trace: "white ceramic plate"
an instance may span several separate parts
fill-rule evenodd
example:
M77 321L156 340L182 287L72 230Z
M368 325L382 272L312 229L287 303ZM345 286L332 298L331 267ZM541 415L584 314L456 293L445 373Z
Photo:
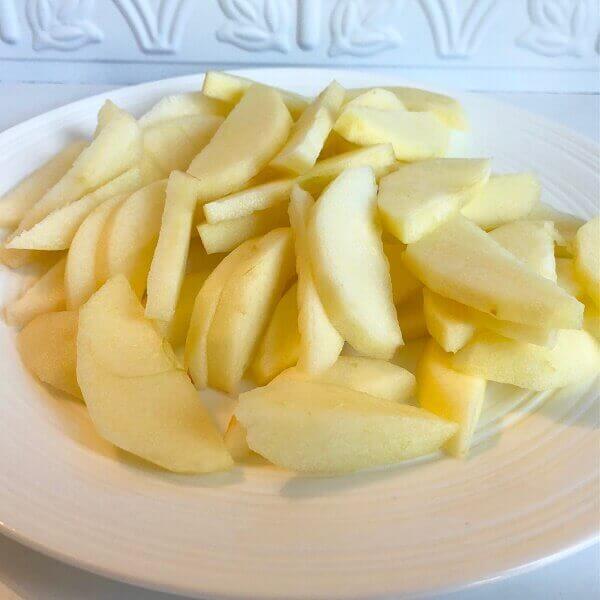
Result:
M371 598L395 595L416 595L474 585L550 561L591 543L595 539L599 507L597 405L597 380L559 393L530 394L505 386L494 386L478 436L478 443L467 462L437 456L385 470L332 479L304 478L268 467L239 468L230 473L199 477L174 476L129 461L96 436L81 404L51 394L22 370L14 344L14 332L0 323L0 520L1 532L53 556L86 569L137 584L207 598ZM543 181L545 201L587 218L597 211L597 147L568 130L527 113L473 95L457 94L467 110L474 130L468 153L493 157L496 171L534 169ZM75 132L91 133L98 108L107 97L138 115L164 94L201 88L201 75L132 87L87 99L35 118L0 135L0 193L58 149ZM372 77L366 72L288 69L247 71L248 77L311 94L335 78L347 87L406 83L394 75ZM0 274L0 302L15 296L23 278L3 270Z

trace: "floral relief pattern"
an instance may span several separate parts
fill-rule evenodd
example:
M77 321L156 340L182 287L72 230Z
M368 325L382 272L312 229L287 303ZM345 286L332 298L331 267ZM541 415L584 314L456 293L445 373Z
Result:
M531 27L518 38L517 44L542 55L551 57L564 55L581 56L584 50L587 36L590 12L589 0L528 0L528 10L531 22Z
M20 38L20 28L15 5L13 0L0 1L0 40L8 44L15 44Z
M92 20L95 0L27 0L27 15L33 34L33 47L37 50L43 50L48 49L64 51L73 51L87 45L101 42L104 34Z
M220 7L227 19L226 23L217 31L216 36L218 40L234 45L241 49L253 51L261 51L270 50L285 53L290 50L290 29L291 23L290 8L288 0L218 0Z
M330 25L331 35L330 56L348 55L359 56L368 56L400 46L403 41L398 29L399 13L404 4L404 0L382 0L376 3L365 0L338 0L331 15Z

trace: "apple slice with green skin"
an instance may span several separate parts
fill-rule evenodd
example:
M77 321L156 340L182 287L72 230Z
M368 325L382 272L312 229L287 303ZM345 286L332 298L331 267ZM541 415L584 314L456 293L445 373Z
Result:
M188 169L188 173L199 180L198 201L202 204L208 201L238 190L241 186L261 171L281 148L287 139L292 125L292 119L278 92L265 86L253 85L245 92L243 97L226 118L211 140L193 160Z
M296 185L292 191L289 207L289 217L294 235L296 262L296 269L298 276L297 300L298 310L298 326L300 341L297 364L300 369L310 374L318 373L326 370L333 365L342 351L344 340L332 324L327 314L316 289L311 266L307 234L307 228L314 202L310 194Z
M246 429L249 447L277 465L297 471L313 473L344 473L377 466L392 464L436 451L456 432L457 426L430 413L415 407L379 399L353 390L320 383L295 381L283 381L239 395L239 404L235 416Z
M539 203L541 192L541 186L539 181L533 173L492 175L480 194L471 199L461 210L462 214L487 231L510 222L526 218Z
M298 327L297 284L294 284L280 299L273 313L264 335L260 342L251 370L253 378L259 385L264 385L284 370L296 364L298 359L300 342Z
M377 180L396 168L397 164L391 144L381 144L339 154L317 162L311 170L297 178L297 184L315 197L319 195L328 184L347 169L367 166L372 168Z
M15 228L28 210L33 207L40 198L62 178L71 167L76 159L88 143L80 139L71 143L23 180L19 184L3 195L0 201L0 228Z
M72 241L67 256L64 279L66 298L66 304L69 310L75 310L85 303L98 287L97 271L98 267L98 253L105 227L118 207L127 199L127 194L108 199L89 214L78 229Z
M145 313L147 317L168 323L173 319L186 267L196 203L196 180L187 174L174 170L169 177L166 189L166 196L158 240L147 280L147 297Z
M270 166L294 175L298 175L306 172L316 163L317 159L332 128L344 98L345 92L344 88L334 81L307 107L292 128L289 138L285 145L270 163Z
M76 344L78 317L78 311L62 311L42 314L30 321L17 337L17 345L21 358L27 369L43 382L80 399L82 397L76 377Z
M501 319L544 328L581 328L583 315L583 305L552 282L536 274L477 226L461 215L456 215L417 242L408 246L404 256L405 265L430 289L441 295Z
M480 377L469 376L458 372L452 368L450 356L445 354L434 340L430 340L419 365L418 377L419 383L419 403L422 408L431 412L446 420L457 423L459 428L455 435L447 441L443 449L452 456L459 457L466 456L471 446L473 436L485 398L486 380Z
M140 364L138 337L141 324L145 320L143 308L124 276L116 276L95 293L80 311L77 345L77 378L91 418L99 434L114 445L169 470L184 473L200 473L228 469L233 463L209 414L203 406L189 378L170 358L169 349L148 320L148 332L154 332L154 338L146 338L152 347L163 347L164 353L144 354L145 375L121 376ZM109 369L108 355L112 353L118 355L121 361L119 375ZM115 344L111 347L102 346L97 339L106 336L106 331ZM172 365L165 370L165 363Z
M449 129L435 116L426 112L411 112L404 110L381 110L365 106L355 106L344 109L334 125L334 130L348 141L363 146L385 143L391 143L393 147L396 158L403 161L415 161L445 155L449 140Z
M575 239L575 272L587 293L595 303L597 307L600 307L600 216L589 221L578 230Z
M394 172L381 179L378 196L378 203L384 226L391 233L404 243L413 243L436 228L442 222L459 211L462 206L479 193L488 180L490 169L490 161L482 159L466 159L449 158L425 160L401 166Z
M255 82L249 79L222 72L214 71L209 71L205 75L202 92L206 96L221 100L229 105L238 103L242 98L245 93ZM311 100L298 94L277 88L270 88L270 90L277 92L280 96L294 119L298 119L309 104Z
M283 291L295 274L292 236L289 227L275 230L252 242L252 248L248 256L237 265L223 288L209 331L207 345L208 381L210 386L228 393L234 393L249 365L255 350L266 327L270 316Z
M492 332L480 332L463 348L452 357L452 366L458 371L489 380L539 391L561 387L581 381L598 373L600 366L600 352L598 343L587 331L562 329L557 331L555 343L550 348L507 339Z
M42 276L16 300L8 304L4 309L5 319L8 324L19 327L24 326L36 316L54 311L61 311L65 309L66 302L65 297L65 270L66 258L63 257Z
M195 385L199 390L208 387L208 371L207 348L209 331L215 315L224 287L236 269L251 253L255 247L255 240L248 240L239 246L224 258L208 277L198 293L195 300L186 340L184 363L190 374Z
M383 249L380 227L378 223L376 198L377 188L372 169L365 167L357 169L348 169L327 187L315 205L308 231L308 240L316 286L330 319L341 336L361 354L378 358L390 358L398 346L402 344L402 335L396 317L388 264Z
M138 123L144 129L162 122L181 117L194 116L214 116L225 117L228 113L231 107L222 101L208 97L201 92L191 92L165 96L159 101L139 119Z

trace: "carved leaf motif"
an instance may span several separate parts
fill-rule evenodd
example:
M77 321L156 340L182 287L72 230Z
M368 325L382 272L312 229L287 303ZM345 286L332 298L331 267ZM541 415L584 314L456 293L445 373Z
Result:
M244 50L253 51L261 51L272 50L285 53L289 51L290 13L288 0L219 0L219 4L228 21L216 32L217 39L223 42L232 44Z
M15 44L20 38L21 32L14 2L14 0L0 0L0 40L1 40L9 44Z
M369 3L365 0L338 0L331 16L330 26L332 39L329 54L335 56L345 54L357 56L367 56L397 47L402 44L402 38L397 28L397 12L405 2L398 0L383 0L377 3Z
M33 47L37 50L49 49L67 51L75 50L89 44L98 43L103 40L103 33L92 20L94 5L94 0L28 0L27 9L27 15L33 34Z
M518 38L517 43L521 46L545 56L552 56L569 55L578 56L582 55L588 27L589 7L589 0L529 0L528 7L531 23L531 27Z

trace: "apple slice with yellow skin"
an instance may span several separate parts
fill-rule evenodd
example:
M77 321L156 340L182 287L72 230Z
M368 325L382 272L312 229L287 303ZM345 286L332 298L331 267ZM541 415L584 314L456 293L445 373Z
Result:
M73 237L67 257L64 275L64 280L66 299L66 304L69 310L75 310L85 303L89 298L99 287L97 275L98 265L98 253L105 227L118 207L127 199L127 195L113 197L107 200L90 213L84 220Z
M235 416L247 430L247 439L249 447L277 465L300 472L317 473L344 473L377 466L392 464L436 451L456 432L457 426L430 413L415 407L376 398L347 388L319 383L295 381L281 381L277 383L241 394Z
M243 97L226 118L211 140L193 160L188 169L188 173L197 178L200 184L198 199L201 204L235 191L261 171L283 146L288 137L292 124L292 119L278 92L265 86L253 85L245 92Z
M477 226L461 215L456 215L417 242L408 246L404 256L405 265L430 289L441 295L501 319L544 328L581 328L583 313L583 305L552 282L536 274Z
M345 92L344 88L334 81L307 107L292 128L289 139L284 146L270 163L272 167L294 175L298 175L306 172L316 163L317 159L332 128L343 101Z
M296 185L292 191L289 207L289 217L294 235L296 262L296 269L298 276L297 298L298 312L298 327L300 339L297 364L300 369L310 374L318 373L326 370L333 365L342 351L344 340L332 324L327 314L316 289L310 262L310 254L308 245L307 228L315 202L309 194Z
M457 423L459 428L455 435L446 442L443 449L452 456L459 457L466 456L471 446L473 435L485 400L486 380L480 377L469 376L458 372L452 368L450 356L445 354L434 340L430 340L419 365L418 379L419 383L419 403L422 408L431 412L446 420Z
M15 228L28 210L52 187L60 180L71 167L78 156L88 143L80 139L71 143L15 186L0 198L0 228Z
M225 117L228 113L231 107L222 101L209 97L200 92L191 92L165 96L160 100L138 120L139 125L144 129L162 122L182 117L193 116L214 116Z
M480 193L470 200L461 210L462 214L481 227L486 230L490 230L510 222L526 218L539 203L541 192L541 186L537 177L532 173L492 175Z
M589 221L578 230L575 239L575 260L574 265L576 274L587 293L595 303L596 307L600 308L600 216Z
M417 294L423 287L420 281L412 275L412 273L404 266L402 256L406 248L401 244L396 244L384 243L384 251L388 260L392 285L394 303L398 305L408 300Z
M248 367L274 308L285 288L295 274L292 234L290 228L281 228L273 231L260 238L253 241L250 253L236 267L223 287L208 335L207 346L208 382L210 386L228 393L234 393Z
M184 473L199 473L228 469L233 464L222 439L186 373L170 360L168 344L164 344L158 333L145 318L143 308L124 276L117 276L105 284L81 309L77 342L77 378L92 421L100 435L116 446L169 470ZM165 351L148 354L137 342L141 325L145 320L148 326L147 332L154 332L153 336L143 336L152 348L162 347ZM145 354L145 375L122 376L141 364L139 351ZM106 358L112 353L119 356L121 362L118 375L112 371ZM102 346L97 341L108 334L114 345L110 348ZM171 363L170 368L164 369L165 363Z
M401 166L394 172L381 179L378 196L378 203L384 226L391 233L404 243L413 243L436 228L442 222L459 211L462 206L479 193L488 180L490 169L490 161L482 159L469 159L448 158L427 160Z
M308 231L308 242L316 286L330 319L341 336L361 354L378 358L390 358L398 346L402 344L402 335L397 321L387 260L384 253L377 213L376 193L377 189L372 169L365 167L357 169L348 169L327 187L315 205Z
M65 309L65 287L64 283L66 258L63 257L43 275L16 300L8 304L4 309L5 319L8 324L13 326L22 327L39 315L55 311L61 311Z
M76 376L76 346L78 315L77 311L63 311L46 313L38 316L28 323L19 333L17 339L17 345L21 358L27 369L43 382L48 384L77 398L82 398Z
M214 71L209 71L205 75L202 92L206 96L220 100L230 105L239 103L245 93L255 82L249 79L222 72ZM295 93L277 88L269 88L279 94L294 119L298 119L310 103L310 99Z

